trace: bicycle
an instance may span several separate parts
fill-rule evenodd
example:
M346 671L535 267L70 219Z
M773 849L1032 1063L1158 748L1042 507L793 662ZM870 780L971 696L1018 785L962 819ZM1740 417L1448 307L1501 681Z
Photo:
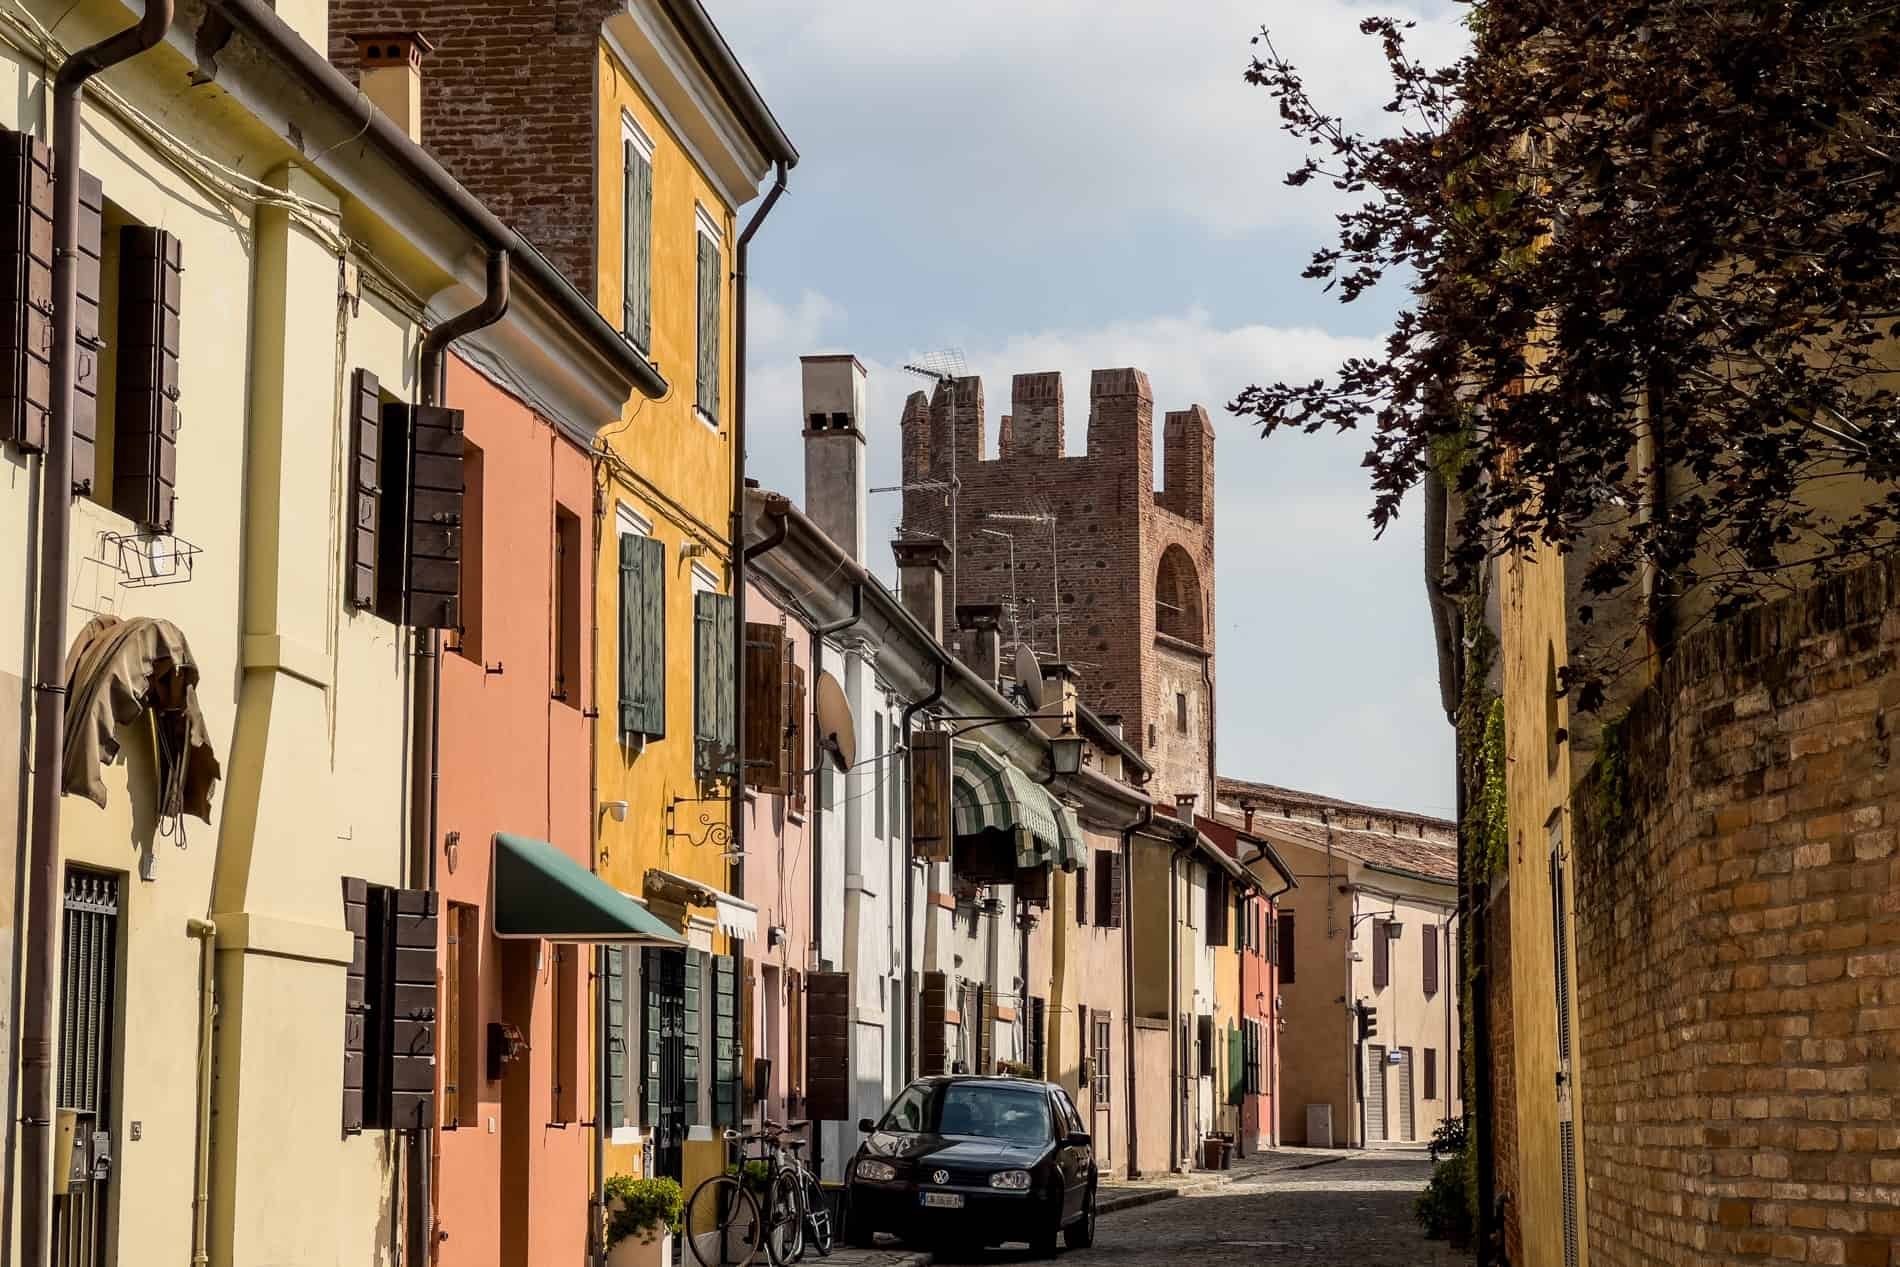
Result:
M684 1206L682 1226L685 1243L698 1267L749 1267L766 1239L766 1223L758 1200L745 1184L743 1158L738 1174L717 1174L698 1184ZM765 1136L743 1136L732 1130L725 1131L725 1139L742 1144ZM701 1244L710 1232L711 1245Z
M786 1267L802 1259L808 1243L820 1256L828 1256L832 1246L831 1218L815 1175L803 1161L804 1139L786 1139L790 1132L810 1125L805 1120L786 1124L767 1121L759 1132L724 1131L724 1139L739 1146L737 1172L712 1176L696 1187L684 1211L687 1244L700 1267L749 1267L763 1244L774 1267ZM745 1183L747 1168L757 1162L769 1176L763 1201ZM709 1245L702 1245L702 1228L715 1233ZM756 1157L747 1150L758 1144Z
M791 1192L796 1199L800 1240L797 1257L802 1260L805 1247L814 1248L820 1257L829 1257L832 1248L833 1232L830 1211L817 1177L803 1159L807 1141L801 1138L781 1139L781 1150L789 1150L789 1157L775 1178L774 1191L779 1190L777 1180L789 1176ZM812 1125L808 1120L796 1120L785 1124L785 1132L801 1130Z

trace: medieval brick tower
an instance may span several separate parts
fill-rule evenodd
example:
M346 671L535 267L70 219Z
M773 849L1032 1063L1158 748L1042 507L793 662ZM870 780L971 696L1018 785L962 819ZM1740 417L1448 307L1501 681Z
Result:
M985 454L982 380L968 376L910 396L902 418L905 535L938 536L954 548L954 570L944 579L945 629L958 629L955 606L1003 605L1005 642L1026 642L1044 662L1066 661L1079 673L1082 698L1094 710L1121 718L1125 736L1157 771L1149 788L1160 802L1195 793L1202 813L1212 804L1214 645L1214 438L1208 415L1201 405L1165 415L1163 488L1155 490L1151 390L1144 372L1126 367L1092 372L1086 456L1065 456L1063 382L1058 373L1018 374L1013 379L1010 412L1000 419L998 454Z

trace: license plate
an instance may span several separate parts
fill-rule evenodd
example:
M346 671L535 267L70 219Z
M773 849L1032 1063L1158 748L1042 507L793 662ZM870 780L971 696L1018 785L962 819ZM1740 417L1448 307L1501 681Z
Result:
M936 1208L959 1209L964 1207L964 1195L957 1193L925 1192L923 1196L923 1205L928 1208Z

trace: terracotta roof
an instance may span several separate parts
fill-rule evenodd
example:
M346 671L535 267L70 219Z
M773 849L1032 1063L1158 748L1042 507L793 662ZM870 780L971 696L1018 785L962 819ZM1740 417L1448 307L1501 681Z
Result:
M1247 829L1245 810L1253 808L1252 833L1321 850L1328 848L1359 862L1453 883L1457 875L1456 824L1448 820L1412 812L1374 807L1307 792L1223 777L1217 781L1217 820Z

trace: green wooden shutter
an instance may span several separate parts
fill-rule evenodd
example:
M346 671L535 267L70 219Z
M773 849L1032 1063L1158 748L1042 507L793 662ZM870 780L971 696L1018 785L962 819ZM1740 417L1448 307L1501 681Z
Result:
M739 1117L738 991L735 958L730 955L715 955L713 959L714 1010L713 1019L712 1124L716 1127L736 1125Z
M650 538L628 534L620 536L619 669L618 677L620 729L623 736L661 737L665 732L665 545Z
M658 1106L661 1081L661 1045L663 1021L659 984L661 979L660 958L662 951L647 948L642 951L642 1063L639 1083L641 1104L640 1123L650 1131L658 1126Z
M685 953L683 1064L682 1095L684 1106L684 1122L689 1127L698 1124L698 1095L702 1039L701 1016L701 998L705 956L701 951L689 949Z
M704 776L728 776L734 771L736 747L736 690L733 675L733 650L735 635L735 606L729 595L701 592L695 596L695 737L696 769Z
M609 946L605 950L604 978L607 1034L607 1123L604 1128L609 1133L624 1122L627 1084L625 1029L626 982L625 963L625 947Z
M708 235L701 233L697 235L698 257L698 325L697 404L705 414L716 421L719 417L719 395L721 268L719 247Z
M651 345L651 293L650 276L653 179L651 163L631 140L623 143L623 334L641 353L649 353Z

